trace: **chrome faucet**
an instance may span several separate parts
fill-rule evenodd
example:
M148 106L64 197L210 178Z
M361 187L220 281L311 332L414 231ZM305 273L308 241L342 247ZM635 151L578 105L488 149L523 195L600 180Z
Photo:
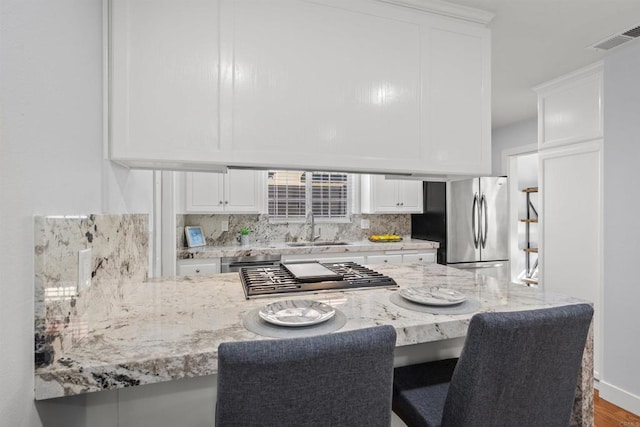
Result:
M316 235L315 232L315 218L314 214L312 210L309 210L307 214L307 218L306 219L308 223L310 218L310 230L309 241L313 243L321 237L320 234Z

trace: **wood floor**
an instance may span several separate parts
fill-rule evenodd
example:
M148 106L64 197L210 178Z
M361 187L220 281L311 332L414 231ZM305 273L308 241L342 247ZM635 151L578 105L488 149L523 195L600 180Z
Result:
M594 409L595 427L640 427L640 417L630 413L600 398L597 390L596 389L594 399Z

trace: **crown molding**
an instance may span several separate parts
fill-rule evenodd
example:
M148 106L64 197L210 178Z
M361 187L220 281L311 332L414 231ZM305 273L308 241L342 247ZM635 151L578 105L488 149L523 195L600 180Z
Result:
M465 20L481 24L486 25L494 18L495 14L484 10L469 7L455 4L440 0L375 0L377 1L396 5L441 15Z

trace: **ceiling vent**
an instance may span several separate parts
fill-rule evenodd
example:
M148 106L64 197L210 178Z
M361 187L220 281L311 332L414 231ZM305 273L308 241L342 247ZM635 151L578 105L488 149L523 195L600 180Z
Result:
M621 33L610 36L605 39L594 44L590 48L598 50L609 50L634 39L640 37L640 26L636 26L636 27Z

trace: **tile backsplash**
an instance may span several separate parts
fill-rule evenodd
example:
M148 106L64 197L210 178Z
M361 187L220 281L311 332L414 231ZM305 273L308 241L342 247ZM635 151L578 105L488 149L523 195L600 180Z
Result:
M267 215L248 215L218 214L213 215L189 214L176 216L176 227L177 246L183 249L186 245L184 230L184 226L202 226L207 245L212 246L228 246L238 244L239 229L246 226L251 230L250 237L250 243L256 244L274 242L291 242L308 240L310 233L310 224L302 222L278 223L270 223ZM411 214L396 214L374 215L359 214L351 216L351 221L343 223L327 223L316 221L316 234L320 234L320 240L331 241L341 240L350 241L356 241L363 240L374 234L394 233L403 236L409 236L411 232ZM361 229L361 220L369 220L369 229ZM222 231L224 221L228 222L228 231Z

